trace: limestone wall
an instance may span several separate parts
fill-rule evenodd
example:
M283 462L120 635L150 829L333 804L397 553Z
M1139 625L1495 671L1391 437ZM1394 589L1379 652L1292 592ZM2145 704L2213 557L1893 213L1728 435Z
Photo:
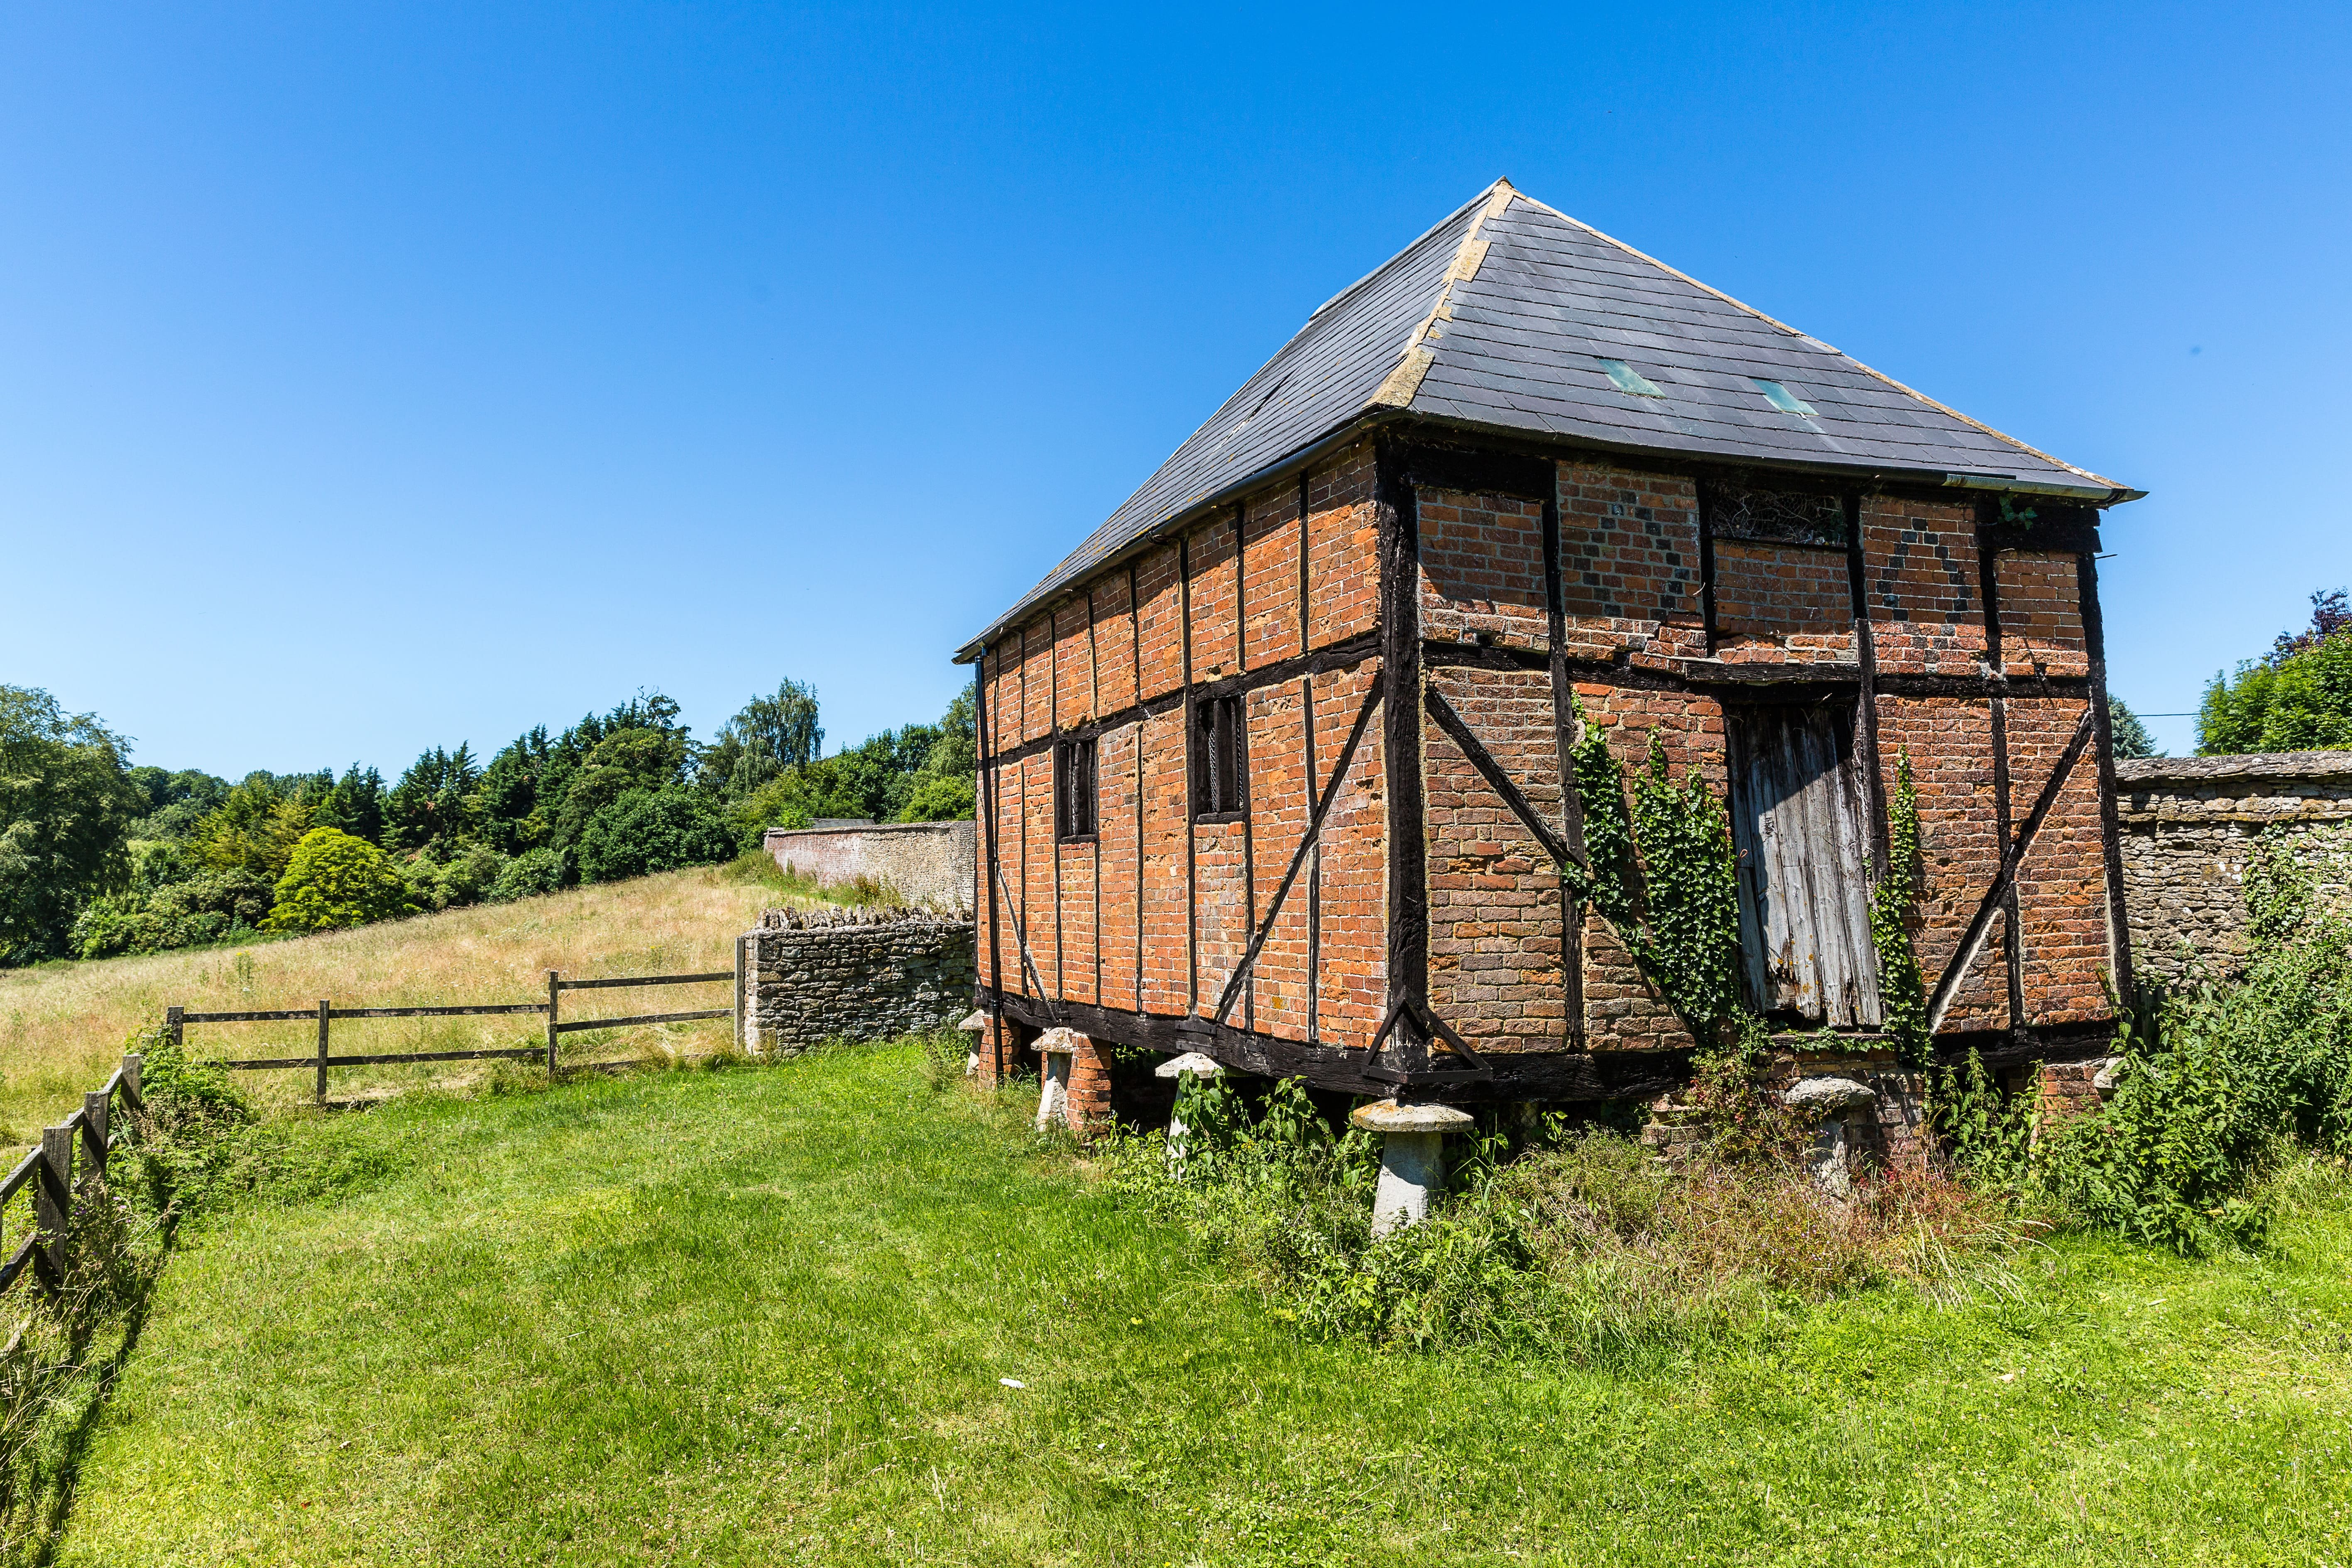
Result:
M2177 984L2196 960L2210 977L2227 974L2248 952L2243 879L2253 837L2273 824L2282 826L2300 858L2318 863L2352 849L2352 752L2316 752L2196 758L2123 760L2116 767L2127 912L2136 969L2142 977Z
M740 1014L746 1048L793 1054L824 1040L883 1040L953 1023L971 1010L976 976L974 921L967 912L946 916L907 909L846 909L820 910L771 910L763 912L761 925L739 938L744 989Z
M943 910L971 909L974 900L977 830L974 820L939 823L887 824L802 829L770 828L763 836L763 850L781 866L828 887L845 884L863 877L891 889L909 902Z

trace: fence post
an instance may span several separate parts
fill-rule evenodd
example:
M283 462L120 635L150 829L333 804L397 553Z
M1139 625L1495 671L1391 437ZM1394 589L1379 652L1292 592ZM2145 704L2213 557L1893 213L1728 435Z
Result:
M45 1239L39 1252L46 1264L47 1282L53 1290L62 1287L66 1262L66 1237L72 1199L74 1131L69 1125L44 1128L40 1146L42 1163L37 1187L36 1215L37 1230Z
M327 1101L331 1007L330 1001L322 999L318 1002L315 1100L322 1108Z
M135 1111L143 1111L143 1091L142 1082L142 1056L137 1052L124 1055L121 1066L121 1083L126 1093L128 1107Z
M172 1005L165 1008L164 1031L170 1042L174 1047L184 1049L184 1008L181 1005Z
M85 1092L83 1131L90 1156L91 1168L103 1179L107 1169L110 1095L103 1090Z
M736 1049L749 1053L751 1047L746 1028L751 1009L747 1006L745 987L746 973L745 952L749 941L748 935L739 934L734 944L734 973L732 1000L734 1034Z
M557 1069L558 1018L560 990L560 972L551 969L547 972L548 990L545 1046L546 1053L546 1069L551 1079Z

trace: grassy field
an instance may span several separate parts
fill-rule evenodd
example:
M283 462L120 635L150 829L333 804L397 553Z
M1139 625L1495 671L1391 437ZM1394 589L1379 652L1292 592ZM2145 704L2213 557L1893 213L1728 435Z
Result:
M1771 1343L1622 1373L1303 1342L1234 1279L1118 1203L1066 1152L1030 1145L1008 1106L928 1082L919 1051L907 1046L714 1071L669 1071L468 1100L423 1095L291 1126L306 1161L341 1184L332 1197L250 1206L205 1227L169 1266L142 1341L83 1467L62 1563L2347 1563L2352 1543L2352 1214L2325 1196L2298 1205L2273 1256L2197 1264L2099 1242L2064 1238L2024 1261L2021 1299L1938 1309L1901 1289L1866 1292L1802 1314Z
M320 997L346 1005L434 1005L543 1000L547 969L583 976L715 971L732 967L732 937L754 922L761 907L804 901L732 866L657 875L510 903L470 907L375 926L257 945L0 971L0 1144L32 1142L38 1127L65 1114L111 1069L131 1030L157 1023L169 1004L208 1012L311 1008ZM362 1021L336 1026L336 1051L440 1050L529 1044L542 1034L539 1019L524 1017ZM566 1050L582 1059L706 1049L727 1041L723 1022L565 1037ZM191 1052L210 1058L300 1055L316 1048L313 1024L204 1026L190 1030ZM365 1093L478 1076L481 1063L335 1070L334 1094ZM724 986L657 991L666 1006L601 1005L608 997L566 998L583 1016L727 1006ZM289 1103L311 1093L307 1072L242 1074L241 1082L266 1103Z

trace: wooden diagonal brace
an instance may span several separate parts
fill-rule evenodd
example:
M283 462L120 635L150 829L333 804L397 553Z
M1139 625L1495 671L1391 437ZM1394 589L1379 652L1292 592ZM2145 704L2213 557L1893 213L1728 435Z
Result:
M1035 994L1043 1004L1058 1017L1057 999L1049 994L1034 962L1018 913L1018 906L999 863L992 860L991 868L1007 902L1004 913L1013 929L1020 959L1036 989Z
M1316 806L1307 830L1242 961L1229 977L1213 1016L1214 1023L1222 1026L1270 934L1289 891L1318 838L1329 811L1349 772L1354 754L1380 702L1381 688L1377 683L1368 689L1364 701L1340 752L1330 779Z
M2006 848L2000 869L1981 900L1952 958L1938 981L1929 1006L1929 1034L1933 1034L1939 1026L1962 978L1974 963L1990 927L1991 917L2003 904L2032 843L2093 734L2094 710L2088 707L2012 843ZM2012 1027L2022 1021L2012 1017Z
M1590 874L1581 858L1573 855L1559 834L1542 820L1528 798L1435 688L1424 687L1424 705L1433 719L1559 867ZM1573 789L1573 779L1562 781L1565 788Z

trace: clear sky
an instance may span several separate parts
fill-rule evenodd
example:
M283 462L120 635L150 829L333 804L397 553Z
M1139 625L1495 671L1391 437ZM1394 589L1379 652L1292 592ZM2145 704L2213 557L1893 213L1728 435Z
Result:
M8 6L0 15L0 680L42 686L136 738L137 760L226 773L373 763L394 773L429 744L498 744L658 687L703 736L785 674L819 688L830 746L939 712L964 676L948 656L1094 527L1318 305L1497 176L2018 437L2153 493L2110 515L2103 569L2114 689L2144 712L2193 709L2204 680L2305 617L2308 593L2352 580L2345 468L2352 284L2352 10L2335 6L1717 5L1023 11L468 4ZM2189 721L2156 720L2160 742L2189 750Z

